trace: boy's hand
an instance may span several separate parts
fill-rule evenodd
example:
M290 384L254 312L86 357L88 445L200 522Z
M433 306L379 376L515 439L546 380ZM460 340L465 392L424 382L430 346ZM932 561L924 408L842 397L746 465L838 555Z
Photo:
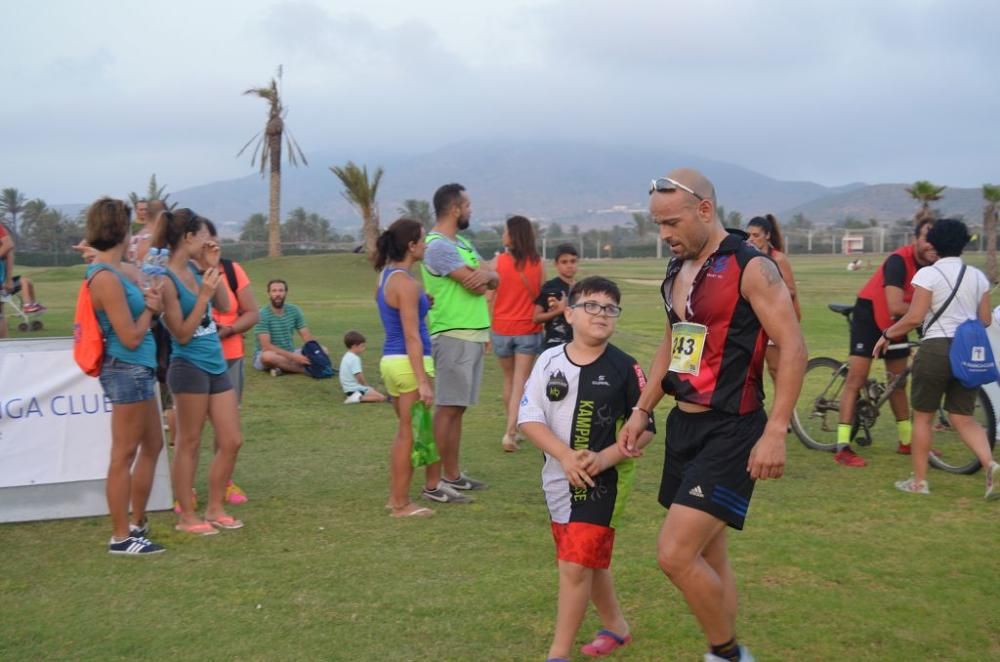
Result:
M594 455L589 451L572 451L564 455L560 462L562 467L571 485L580 488L589 486L593 488L594 482L587 470L586 466L591 460L588 459L586 454Z

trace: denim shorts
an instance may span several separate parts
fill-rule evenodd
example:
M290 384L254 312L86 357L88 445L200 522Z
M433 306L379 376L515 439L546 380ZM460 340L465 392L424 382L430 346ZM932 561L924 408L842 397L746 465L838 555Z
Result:
M491 338L495 355L500 358L508 358L516 354L521 354L535 356L541 353L543 349L543 333L516 335L504 335L491 332Z
M126 362L106 355L103 362L99 380L107 398L114 404L131 404L145 401L154 397L156 381L155 369L144 366Z

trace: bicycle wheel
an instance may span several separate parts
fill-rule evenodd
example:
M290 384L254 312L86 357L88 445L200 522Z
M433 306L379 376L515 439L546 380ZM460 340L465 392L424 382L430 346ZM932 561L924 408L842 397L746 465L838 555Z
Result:
M947 413L941 408L935 420L933 436L933 447L940 455L930 454L929 461L931 466L951 473L971 475L980 469L981 464L972 452L966 446L948 421ZM991 449L996 445L996 427L995 414L989 396L981 386L977 391L974 417L984 429Z
M808 361L801 391L793 413L791 424L794 432L805 446L812 449L831 452L836 449L839 418L839 399L846 379L847 371L846 364L829 357L815 357Z

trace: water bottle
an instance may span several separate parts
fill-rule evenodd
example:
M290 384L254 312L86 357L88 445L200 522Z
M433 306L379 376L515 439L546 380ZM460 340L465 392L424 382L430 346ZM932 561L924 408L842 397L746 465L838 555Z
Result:
M140 266L140 270L139 285L144 292L149 290L153 284L154 273L157 248L150 248L143 260Z

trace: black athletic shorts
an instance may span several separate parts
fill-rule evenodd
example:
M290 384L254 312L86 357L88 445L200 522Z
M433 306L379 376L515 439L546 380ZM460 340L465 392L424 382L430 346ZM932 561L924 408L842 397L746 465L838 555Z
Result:
M850 331L850 348L849 355L854 356L860 356L871 359L873 350L881 335L882 331L875 322L873 304L869 299L858 298L855 303ZM911 353L906 339L900 340L894 340L894 345L901 345L885 352L884 359L890 359L907 358Z
M741 416L711 410L700 413L690 413L674 408L668 416L666 427L666 453L659 495L659 503L667 508L675 503L706 512L738 530L743 528L755 481L751 479L747 467L750 452L763 433L767 420L763 409Z

